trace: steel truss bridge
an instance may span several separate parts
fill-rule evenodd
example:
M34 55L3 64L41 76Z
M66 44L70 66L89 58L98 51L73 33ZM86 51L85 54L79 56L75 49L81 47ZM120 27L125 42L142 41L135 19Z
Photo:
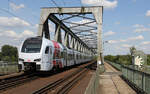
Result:
M44 34L47 39L51 39L50 35L53 33L50 30L50 23L53 23L55 28L54 39L56 41L63 44L67 47L71 49L74 49L78 51L85 52L88 54L97 54L99 58L98 57L98 61L102 60L103 61L101 58L102 58L102 39L101 37L103 17L103 7L101 6L97 6L93 7L47 7L41 8L40 22L39 26L38 35L41 36Z

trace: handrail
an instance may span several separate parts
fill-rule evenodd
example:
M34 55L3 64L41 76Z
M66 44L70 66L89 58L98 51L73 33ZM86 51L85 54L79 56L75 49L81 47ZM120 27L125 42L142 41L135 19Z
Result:
M117 69L119 69L122 73L122 77L125 79L132 85L139 90L140 94L150 94L150 74L136 69L134 68L130 68L132 67L127 66L112 62L108 61L105 62L107 62ZM120 68L116 66L118 66L119 64Z

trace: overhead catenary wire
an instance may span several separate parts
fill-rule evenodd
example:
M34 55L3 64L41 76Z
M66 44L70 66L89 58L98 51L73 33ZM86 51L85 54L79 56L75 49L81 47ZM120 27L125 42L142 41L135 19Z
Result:
M59 7L55 1L53 0L51 0L54 5L58 8L59 8Z
M12 16L25 20L25 19L22 18L18 16L12 12L10 10L11 6L10 8L10 3L17 4L12 0L8 0L8 9L0 8L0 10L5 12L11 15ZM33 12L29 15L32 15L34 18L36 18L34 17L39 18L38 16L33 14ZM28 22L30 25L35 26L33 23L29 22ZM34 11L32 9L28 7L26 7L26 9L29 8L27 9Z
M19 18L24 20L24 19L20 17L9 11L5 9L1 8L0 7L0 11L2 11L11 15L12 16ZM27 22L31 25L34 26L34 24Z
M9 10L9 6L10 0L8 0L8 12Z

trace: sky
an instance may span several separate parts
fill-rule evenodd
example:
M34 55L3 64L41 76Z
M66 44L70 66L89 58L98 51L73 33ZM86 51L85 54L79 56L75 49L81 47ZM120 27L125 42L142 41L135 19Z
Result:
M104 54L110 54L114 55L121 54L129 54L129 48L133 46L134 46L139 50L143 50L146 54L150 54L150 10L149 3L150 5L150 0L80 0L28 0L2 0L0 4L0 48L3 45L7 44L19 47L24 39L28 38L26 37L36 36L40 19L40 8L43 7L53 7L60 6L58 7L86 6L99 6L103 5L104 7L103 22L103 31L102 33L104 45L103 44ZM56 3L55 5L53 1L57 2Z

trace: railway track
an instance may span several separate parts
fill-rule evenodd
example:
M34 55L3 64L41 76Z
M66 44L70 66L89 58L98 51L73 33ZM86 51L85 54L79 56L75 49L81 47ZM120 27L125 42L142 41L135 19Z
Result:
M43 87L38 90L35 91L31 94L67 94L73 87L76 83L84 77L90 68L90 66L94 65L93 64L89 64L89 65L79 68L78 70L67 76L63 78L60 78L60 79L53 82Z
M4 91L10 88L12 88L16 86L21 85L27 82L34 80L38 78L39 77L34 74L36 73L31 73L33 74L25 74L18 76L17 76L10 78L5 79L0 81L0 92Z

